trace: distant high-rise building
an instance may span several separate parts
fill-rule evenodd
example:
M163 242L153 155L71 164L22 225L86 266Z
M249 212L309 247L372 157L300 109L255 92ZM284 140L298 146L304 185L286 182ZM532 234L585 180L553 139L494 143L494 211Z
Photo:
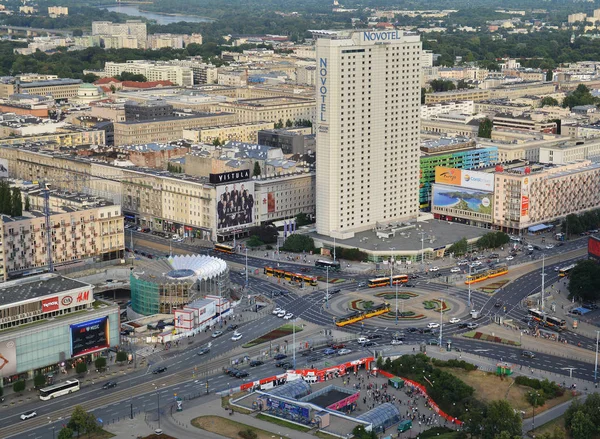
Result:
M317 182L316 221L318 233L341 238L350 237L356 232L373 228L376 224L413 219L418 216L419 176L420 80L421 44L419 36L401 31L368 31L313 31L316 41L317 80L316 93L317 103L316 132Z

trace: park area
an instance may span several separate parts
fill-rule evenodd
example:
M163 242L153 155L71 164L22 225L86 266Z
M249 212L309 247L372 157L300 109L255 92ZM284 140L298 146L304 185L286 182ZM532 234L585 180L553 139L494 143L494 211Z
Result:
M194 427L224 436L233 439L272 439L273 433L257 428L248 426L248 425L218 416L201 416L192 420L191 422Z

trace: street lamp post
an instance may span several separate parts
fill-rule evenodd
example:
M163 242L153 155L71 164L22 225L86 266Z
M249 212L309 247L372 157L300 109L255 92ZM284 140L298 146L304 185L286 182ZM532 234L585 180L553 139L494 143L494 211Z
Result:
M326 308L329 309L328 303L329 295L329 266L327 266L326 269Z
M293 353L293 364L294 370L296 367L296 358L295 331L295 324L297 319L295 319L292 321L293 329L293 347L292 345Z
M537 403L537 399L538 393L536 392L531 393L531 394L533 398L532 411L532 432L534 438L535 436L535 406Z
M598 347L600 335L600 331L596 331L597 333L596 343L595 360L594 379L595 386L597 385L597 381L598 363Z
M424 240L425 232L420 232L421 236L421 259L422 271L424 268Z
M444 302L444 298L442 297L440 301L440 330L439 341L440 349L442 349L443 348L442 344L443 338L442 340L443 330L443 312Z
M246 290L248 290L248 250L246 246L245 251L245 280Z
M545 277L545 254L542 254L542 270L541 277L542 281L541 290L541 309L543 315L544 313L544 297Z
M158 389L157 390L157 407L158 423L158 427L160 430L160 395Z
M471 307L471 283L469 280L468 287L468 306ZM471 264L469 264L469 278L470 280L471 272Z

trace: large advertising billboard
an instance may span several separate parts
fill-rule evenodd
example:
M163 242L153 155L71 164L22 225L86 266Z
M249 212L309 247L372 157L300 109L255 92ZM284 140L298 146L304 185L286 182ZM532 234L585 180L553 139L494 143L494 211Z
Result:
M272 191L267 194L267 209L268 213L272 213L275 212L276 208L276 200L275 195Z
M110 343L109 338L109 320L107 316L101 318L78 324L70 325L71 341L71 356L74 357L83 355L98 351L109 347Z
M0 159L0 178L7 178L9 177L8 166L8 160L6 159Z
M237 229L251 225L254 221L254 181L248 181L241 183L236 183L218 186L216 187L217 197L217 231L224 232Z
M493 198L491 192L461 187L457 187L435 184L432 188L432 209L441 208L452 209L454 215L466 214L468 216L469 213L478 213L488 215L492 215L492 202Z
M6 377L17 374L16 353L16 345L15 340L12 339L0 342L0 377Z
M597 261L600 261L600 238L598 238L594 236L590 236L588 239L588 257Z
M438 167L435 168L435 183L457 186L461 186L467 188L475 189L492 192L494 189L494 174L490 173L445 167Z
M522 182L521 189L521 220L527 220L529 215L530 200L529 191L529 177L525 177Z

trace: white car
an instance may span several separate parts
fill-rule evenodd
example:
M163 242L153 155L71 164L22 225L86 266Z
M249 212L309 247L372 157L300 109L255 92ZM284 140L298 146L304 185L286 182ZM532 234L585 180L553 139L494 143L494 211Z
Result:
M506 260L509 261L513 260L515 258L511 255L510 255L506 257Z
M293 313L287 313L283 318L283 319L288 320L293 318Z
M440 326L440 324L436 322L432 322L428 323L427 327L430 329L439 328Z
M281 310L277 315L277 317L278 317L282 318L286 316L287 312L285 310Z
M454 317L456 318L451 318L449 321L449 323L454 324L458 323L462 320L459 318Z
M394 339L391 341L391 345L402 345L403 343L403 341L401 340Z
M240 333L235 332L231 338L232 341L237 341L241 339L242 338L242 334Z
M531 245L528 245L527 250L529 251L533 251L534 249L535 248Z
M371 341L366 337L359 337L357 341L360 345L361 344Z
M350 349L342 348L344 349L340 349L337 351L337 355L344 355L348 354L352 352Z
M478 325L477 323L468 323L467 327L469 328L467 329L475 329L479 326Z
M459 273L461 272L461 268L459 267L454 267L449 271L452 273Z
M283 310L280 308L275 308L272 312L273 315L277 315Z
M20 419L22 420L26 420L37 416L37 414L35 410L31 410L20 415Z
M171 239L174 241L178 240L179 238L180 237L176 234L174 234Z
M480 261L473 261L470 266L473 268L474 267L481 266L482 264L482 262Z
M430 266L429 271L431 271L435 272L439 271L439 267L435 266L431 267Z
M552 244L548 244L547 246L546 244L546 249L553 249L554 247L554 245Z

